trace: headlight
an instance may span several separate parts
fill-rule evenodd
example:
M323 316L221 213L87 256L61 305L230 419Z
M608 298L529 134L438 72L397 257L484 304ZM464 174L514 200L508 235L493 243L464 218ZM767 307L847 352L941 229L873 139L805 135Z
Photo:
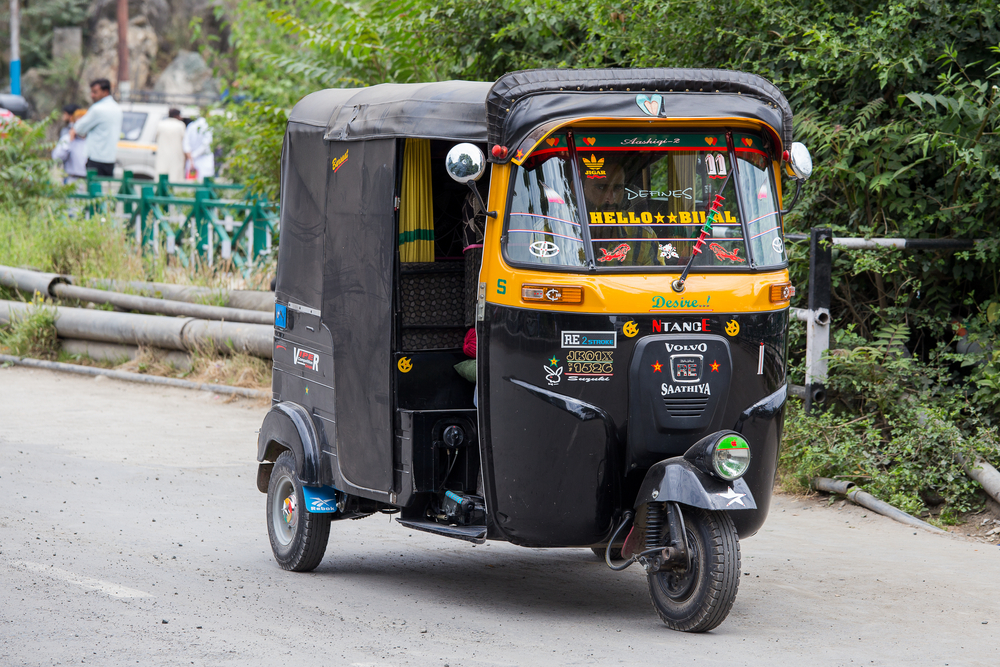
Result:
M751 453L749 444L743 436L733 431L722 431L710 435L698 441L683 456L704 472L715 476L727 481L732 481L744 475L748 469L751 459Z
M727 435L716 443L712 456L712 463L713 471L720 477L728 481L741 477L748 469L751 458L749 444L741 435Z

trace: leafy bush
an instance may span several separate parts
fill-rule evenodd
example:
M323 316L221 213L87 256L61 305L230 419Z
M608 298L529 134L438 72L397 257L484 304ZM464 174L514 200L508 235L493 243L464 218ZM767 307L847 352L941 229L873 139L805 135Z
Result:
M55 309L46 305L42 297L36 295L26 315L13 315L9 324L5 330L0 330L0 346L16 356L49 359L56 359L59 347L55 324Z
M50 155L53 145L45 139L47 126L53 119L37 123L18 121L6 124L0 129L0 209L26 206L41 197L55 197L67 194L69 189L53 180L50 173L53 165Z

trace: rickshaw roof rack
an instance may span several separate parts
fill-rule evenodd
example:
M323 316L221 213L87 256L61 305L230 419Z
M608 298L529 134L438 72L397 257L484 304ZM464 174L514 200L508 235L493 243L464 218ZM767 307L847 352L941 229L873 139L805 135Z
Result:
M602 69L535 69L508 73L499 78L490 89L486 102L489 146L517 147L533 128L543 123L576 117L634 117L648 115L637 106L637 95L661 95L658 117L745 117L764 121L777 132L783 149L792 146L792 113L789 103L778 88L761 76L732 70L669 68L606 68ZM504 158L490 157L491 161L503 162L513 156L509 150Z
M456 81L442 81L429 83L381 84L365 88L323 90L306 96L294 107L288 122L325 128L324 139L330 141L353 141L373 139L410 137L486 143L486 117L484 101L492 84L488 82Z

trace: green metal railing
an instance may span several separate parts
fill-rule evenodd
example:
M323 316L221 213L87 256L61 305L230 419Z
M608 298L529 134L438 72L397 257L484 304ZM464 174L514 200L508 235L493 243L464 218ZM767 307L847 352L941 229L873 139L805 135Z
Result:
M256 264L270 256L278 230L278 205L267 201L265 197L251 196L239 199L225 197L245 191L242 185L217 183L206 177L202 183L171 183L164 174L156 182L135 179L131 172L126 171L121 179L97 176L95 171L89 171L86 182L86 193L72 196L88 202L85 208L87 215L110 215L120 202L128 233L133 234L139 247L154 253L165 252L176 257L183 266L188 267L196 256L211 266L221 260L231 260L234 266L245 275L251 272ZM180 190L188 191L192 196L181 196Z

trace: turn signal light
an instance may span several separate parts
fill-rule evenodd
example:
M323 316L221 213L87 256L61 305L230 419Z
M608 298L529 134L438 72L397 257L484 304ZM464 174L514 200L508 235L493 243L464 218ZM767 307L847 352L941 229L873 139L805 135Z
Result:
M776 303L789 301L796 293L794 285L788 281L784 283L772 284L770 287L770 301Z
M574 286L530 285L524 284L522 288L521 296L523 301L576 304L582 302L583 292L582 287Z

